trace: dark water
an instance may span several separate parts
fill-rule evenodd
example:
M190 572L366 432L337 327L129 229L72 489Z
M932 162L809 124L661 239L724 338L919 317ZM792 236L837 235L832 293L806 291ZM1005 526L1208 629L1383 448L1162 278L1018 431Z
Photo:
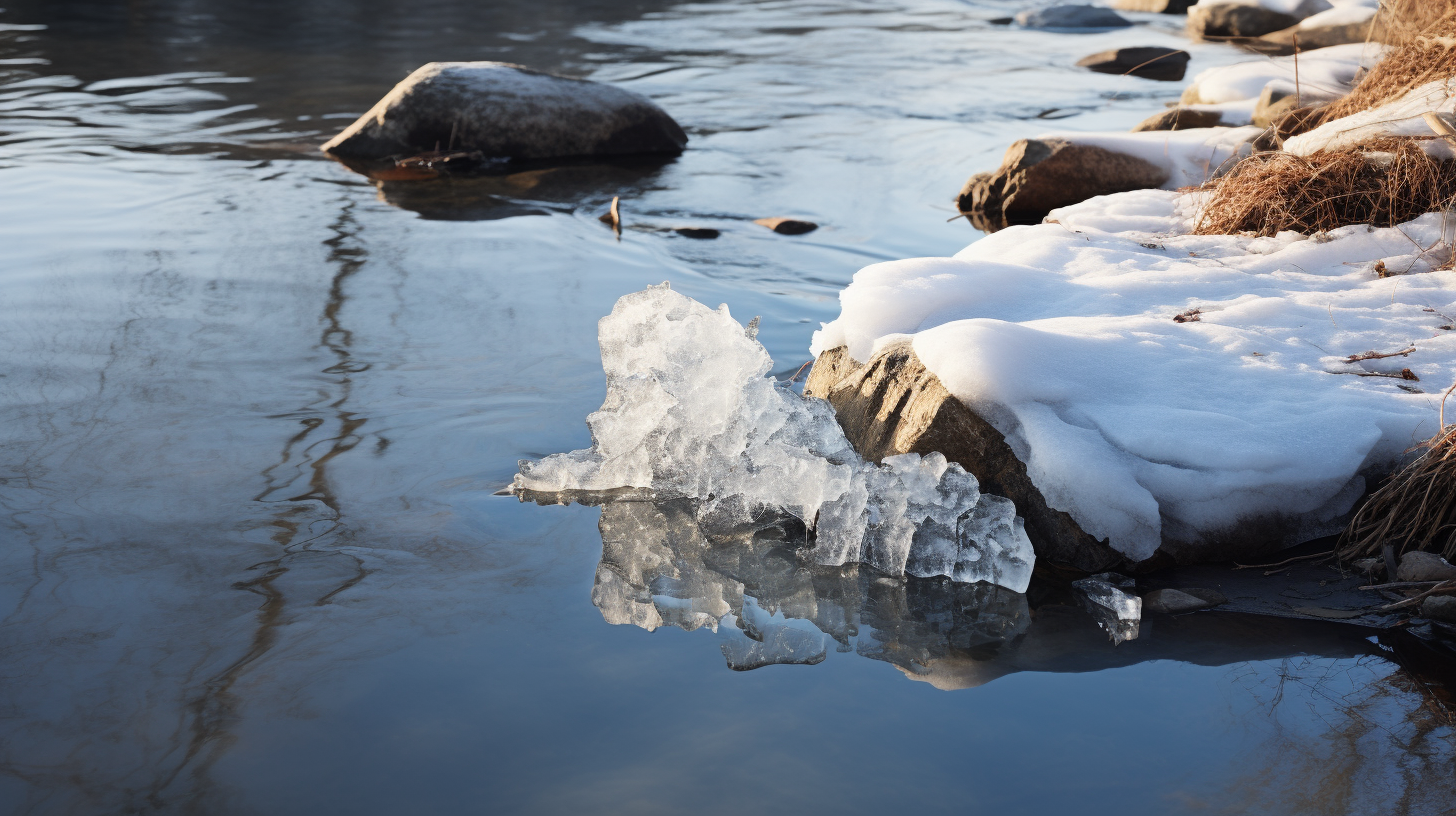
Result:
M764 323L761 336L785 374L805 363L810 332L837 312L835 297L857 268L878 260L952 253L977 236L964 223L946 224L955 190L1015 138L1055 128L1123 128L1175 98L1181 86L1074 72L1074 58L1115 45L1177 44L1176 19L1145 16L1135 30L1076 36L1019 32L986 24L1019 5L944 1L745 2L19 0L0 12L0 811L31 814L850 813L1441 813L1456 800L1453 733L1440 708L1365 630L1213 614L1145 622L1140 639L1114 647L1088 617L1059 597L799 568L785 542L765 535L702 546L701 535L673 506L541 507L497 495L521 459L586 445L583 417L603 396L594 325L618 296L657 281ZM690 151L662 167L589 167L496 179L377 185L317 156L316 147L423 61L495 58L618 83L657 98L691 133ZM806 217L825 225L807 237L779 237L749 222L767 214ZM629 225L620 243L595 218L620 195ZM722 239L693 242L665 230L680 225L719 227ZM1196 50L1194 69L1240 57L1209 45Z

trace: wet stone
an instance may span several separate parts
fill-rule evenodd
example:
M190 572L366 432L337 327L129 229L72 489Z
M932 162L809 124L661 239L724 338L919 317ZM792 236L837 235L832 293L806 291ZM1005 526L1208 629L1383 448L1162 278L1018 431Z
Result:
M1401 557L1397 571L1396 580L1403 582L1437 581L1456 580L1456 568L1439 555L1420 551L1412 551L1406 553Z
M1212 590L1195 590L1161 589L1149 593L1143 597L1143 605L1146 610L1167 614L1177 614L1211 608L1227 601L1222 595Z
M1076 64L1095 72L1119 75L1130 75L1152 80L1169 81L1183 80L1190 57L1188 52L1177 49L1157 47L1129 47L1100 52L1079 60Z
M1090 5L1057 5L1038 9L1023 11L1015 15L1015 21L1020 25L1031 28L1118 28L1132 26L1131 22L1109 9Z
M779 234L788 235L798 235L812 232L819 227L816 223L804 220L781 217L755 219L754 223L765 227Z
M709 240L718 238L721 234L719 230L711 228L679 227L672 231L681 236L692 239Z
M1219 111L1208 111L1179 107L1151 116L1132 128L1132 132L1159 131L1167 131L1215 127L1221 125L1222 115Z
M1445 595L1427 597L1422 603L1420 610L1421 617L1443 622L1456 624L1456 596Z

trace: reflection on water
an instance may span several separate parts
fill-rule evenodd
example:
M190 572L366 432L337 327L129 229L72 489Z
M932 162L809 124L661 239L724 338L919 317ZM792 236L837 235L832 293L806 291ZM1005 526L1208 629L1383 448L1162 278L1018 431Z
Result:
M1079 592L1044 581L1033 587L1035 606L1023 595L994 585L957 583L946 579L892 578L858 567L825 567L804 563L795 552L806 543L804 526L791 518L752 529L703 531L689 501L613 500L602 505L599 527L603 549L590 598L608 623L633 625L649 631L668 625L690 631L707 627L724 638L722 647L730 668L745 669L781 663L818 663L829 648L891 663L907 675L945 689L974 687L1015 671L1093 671L1154 660L1178 659L1209 666L1288 658L1294 652L1331 658L1363 658L1382 654L1361 629L1240 615L1203 615L1146 620L1142 639L1110 642L1099 617L1086 609ZM752 641L752 666L735 661L749 647ZM554 497L525 495L549 503Z

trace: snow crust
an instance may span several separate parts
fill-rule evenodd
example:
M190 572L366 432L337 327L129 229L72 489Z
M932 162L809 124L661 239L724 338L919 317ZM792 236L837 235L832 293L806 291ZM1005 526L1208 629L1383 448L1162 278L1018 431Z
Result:
M888 456L880 466L862 460L846 439L826 401L803 398L766 375L773 365L768 353L723 305L715 311L662 285L622 297L598 326L608 393L601 409L586 418L594 440L591 448L521 463L514 488L542 492L591 491L646 487L661 496L698 498L700 519L715 526L751 525L767 513L784 512L800 518L817 534L809 558L822 565L867 564L889 575L948 576L958 581L988 581L1023 593L1030 579L1035 556L1011 501L980 493L976 479L940 454Z
M1361 24L1374 17L1378 9L1378 0L1367 0L1363 2L1355 2L1339 5L1301 20L1298 28L1305 29Z
M954 394L1002 432L1051 506L1069 513L1085 530L1136 560L1148 558L1163 540L1191 541L1262 518L1284 517L1307 536L1333 530L1364 488L1363 474L1392 466L1409 447L1437 432L1439 397L1456 375L1456 316L1456 274L1429 271L1450 256L1441 216L1434 213L1394 229L1343 228L1311 239L1289 232L1272 238L1189 235L1202 195L1147 190L1102 197L1054 212L1042 225L1013 227L985 237L950 258L923 258L876 264L860 270L841 296L841 315L814 335L815 355L842 345L862 363L882 344L909 338L918 357ZM1407 350L1410 355L1347 362L1348 355ZM1392 277L1377 276L1377 260ZM1420 380L1399 379L1404 368Z
M1256 127L1219 127L1170 131L1124 132L1058 132L1039 135L1040 139L1053 138L1094 146L1140 158L1165 170L1167 177L1162 189L1172 190L1200 185L1252 151L1251 144L1264 130Z
M1347 93L1361 68L1370 68L1383 56L1385 47L1377 43L1354 43L1318 49L1298 54L1298 71L1294 56L1275 57L1209 68L1196 75L1185 93L1185 98L1193 99L1195 92L1197 101L1187 107L1222 112L1226 124L1248 124L1263 90L1270 85L1293 92L1297 86L1301 94L1312 100L1331 100Z
M1321 151L1337 151L1383 136L1434 136L1434 132L1424 118L1426 112L1453 113L1456 109L1456 80L1444 79L1419 86L1398 99L1381 106L1328 122L1313 130L1287 140L1284 146L1284 151L1305 156Z

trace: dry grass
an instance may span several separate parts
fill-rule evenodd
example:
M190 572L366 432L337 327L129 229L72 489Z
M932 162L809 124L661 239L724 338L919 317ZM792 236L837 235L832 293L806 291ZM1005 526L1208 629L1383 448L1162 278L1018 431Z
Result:
M1456 162L1438 162L1425 153L1416 139L1382 139L1349 151L1316 154L1306 157L1280 152L1258 153L1240 162L1230 173L1213 183L1213 194L1204 206L1195 229L1195 234L1224 234L1249 233L1269 237L1287 229L1309 234L1354 224L1368 224L1379 227L1394 226L1433 211L1445 211L1456 202Z
M1456 0L1384 0L1379 18L1379 38L1389 45L1389 52L1364 77L1350 94L1330 104L1322 111L1324 121L1345 116L1389 102L1426 83L1456 76Z
M1451 425L1422 446L1427 448L1414 462L1396 474L1369 498L1356 514L1340 540L1339 555L1343 559L1380 555L1385 544L1393 545L1397 555L1412 550L1437 551L1449 560L1456 559L1456 425Z

